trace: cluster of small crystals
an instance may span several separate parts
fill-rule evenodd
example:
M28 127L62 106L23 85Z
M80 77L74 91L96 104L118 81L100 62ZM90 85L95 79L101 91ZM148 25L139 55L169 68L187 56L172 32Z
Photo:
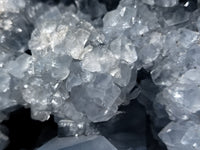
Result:
M53 6L35 1L15 0L0 0L0 112L0 122L7 118L3 111L15 106L20 105L31 108L32 114L32 118L42 121L48 120L51 114L54 115L59 126L70 131L68 134L91 134L88 128L89 122L100 122L108 120L118 113L118 106L128 103L131 99L135 99L142 92L149 100L153 102L158 117L162 118L160 106L164 106L171 121L159 134L160 137L167 146L168 150L195 150L200 149L200 120L199 116L200 106L200 59L200 26L199 9L193 12L185 11L184 6L180 5L178 0L121 0L117 8L111 11L107 12L105 6L96 0L92 0L96 8L92 11L82 12L80 6L84 0L76 1L76 5L65 6L62 2L58 6ZM132 90L136 83L136 74L142 67L151 73L152 79L159 90L154 97L151 92L147 92L152 87L144 80L144 85L140 92L137 90ZM0 150L8 140L7 136L0 132ZM27 49L31 50L32 56L24 53ZM144 103L145 99L140 96L139 99ZM146 91L145 87L150 88Z

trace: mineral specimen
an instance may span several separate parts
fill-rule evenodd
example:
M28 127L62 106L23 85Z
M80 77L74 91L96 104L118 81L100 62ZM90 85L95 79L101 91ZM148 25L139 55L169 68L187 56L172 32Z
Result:
M157 133L169 150L195 150L200 149L200 120L199 116L200 108L200 60L200 9L197 9L197 1L193 0L184 1L172 0L121 0L116 8L108 11L103 0L76 0L72 3L62 0L55 5L38 1L24 0L0 0L0 123L8 117L8 113L20 105L31 109L32 119L47 121L53 114L56 122L67 137L63 138L57 137L38 150L49 149L76 150L83 149L116 150L115 146L108 142L93 125L97 123L108 121L120 114L119 107L137 101L143 105L150 119L154 138L159 141ZM0 150L5 148L9 140L3 130L0 134ZM148 144L144 144L128 149L144 150L149 149ZM143 69L150 73L150 77L142 76L139 72ZM119 137L125 136L127 140L130 135L120 133ZM120 144L113 143L118 149ZM78 138L67 136L81 136Z

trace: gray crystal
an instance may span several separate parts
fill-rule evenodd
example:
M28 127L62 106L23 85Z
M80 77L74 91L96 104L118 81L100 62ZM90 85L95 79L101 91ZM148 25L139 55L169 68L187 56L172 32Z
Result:
M147 4L150 5L154 5L155 4L155 0L142 0L142 2Z
M9 74L6 73L1 70L0 77L0 92L5 92L9 90L10 86L10 82L11 78Z
M90 137L80 136L82 137L77 137L59 138L55 138L43 146L38 149L39 150L47 150L45 149L52 150L87 150L91 149L104 150L117 150L110 142L103 137L101 136L88 136Z
M156 4L163 7L172 7L178 4L178 0L155 0L155 4Z
M165 22L168 26L171 26L183 23L189 20L189 16L191 15L187 12L185 12L183 8L177 8L179 9L175 8L171 8L173 9L171 10L167 13L164 13L163 15Z
M110 119L111 116L117 111L116 109L115 102L120 94L120 90L112 81L112 77L108 75L98 74L97 74L93 82L94 83L87 83L83 86L78 86L72 89L71 94L72 92L72 102L76 108L78 110L86 114L91 121L96 122L97 122Z
M9 142L9 141L8 137L1 132L0 133L0 150L4 150L8 144Z
M9 73L15 77L18 78L22 79L25 76L24 73L27 72L30 67L31 61L32 63L32 58L28 55L26 54L24 54L16 58L16 60L8 62L5 67L8 73ZM19 69L16 69L17 68Z

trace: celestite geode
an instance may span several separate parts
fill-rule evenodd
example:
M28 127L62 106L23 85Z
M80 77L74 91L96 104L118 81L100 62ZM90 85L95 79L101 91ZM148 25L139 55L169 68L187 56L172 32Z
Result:
M63 0L56 6L31 0L0 0L0 123L6 118L4 111L19 105L31 108L32 118L41 121L48 120L51 114L55 116L57 124L62 128L67 128L65 136L81 136L77 138L65 138L72 144L57 146L63 150L80 150L80 146L87 150L96 148L98 150L117 149L102 136L92 136L100 134L91 125L91 123L105 122L119 114L118 108L122 105L128 105L131 100L137 99L146 109L156 127L161 127L163 120L170 119L171 121L159 134L160 139L164 142L168 150L200 150L200 144L200 32L200 9L189 11L185 10L196 2L191 0L181 3L177 0L121 0L117 8L108 12L105 5L97 0L91 0L91 8L85 0L75 0L75 4L65 5ZM140 83L136 81L138 71L142 68L151 73L152 83L147 79ZM9 138L0 131L0 149L4 149L8 142ZM145 144L134 148L134 150L148 150ZM55 143L61 141L64 139L54 139ZM31 55L25 53L29 48ZM150 102L153 107L148 107ZM86 6L83 10L83 2ZM103 147L97 145L105 145Z

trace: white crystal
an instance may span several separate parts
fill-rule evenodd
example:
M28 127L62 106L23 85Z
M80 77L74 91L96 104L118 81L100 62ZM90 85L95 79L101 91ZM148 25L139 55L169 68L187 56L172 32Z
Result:
M83 29L77 29L77 30L73 32L68 34L66 38L67 39L65 44L67 45L67 49L68 49L70 55L75 59L81 59L86 52L87 54L86 50L90 51L90 49L86 49L84 48L87 41L90 35L91 34L87 31Z
M134 22L137 12L137 10L135 6L134 1L126 0L122 0L120 3L120 4L117 9L109 12L105 15L103 19L104 25L103 29L105 33L110 33L119 34L116 32L126 30L126 29L131 27Z
M24 8L26 3L25 2L24 0L17 0L19 1L13 0L0 0L0 13L3 12L12 12L17 13L22 9Z
M29 68L32 61L32 59L29 55L25 54L22 55L18 57L17 58L16 60L12 61L11 61L5 66L7 71L12 75L17 78L18 78L22 79L25 75L25 72L27 72Z
M51 88L49 84L45 84L43 80L39 78L31 78L30 80L29 78L29 83L25 85L27 85L23 90L22 92L24 100L28 103L32 104L33 102L33 104L38 103L42 105L40 106L45 105L47 105L48 104L50 99L49 99L52 94Z
M91 72L104 72L102 73L108 72L113 68L114 68L115 65L117 65L117 60L114 56L111 51L108 50L103 47L101 48L97 48L95 49L91 52L87 54L86 55L83 60L82 63L82 65L83 69L87 70Z
M187 122L172 122L165 127L159 134L160 138L164 141L167 146L169 150L176 150L174 149L181 150L189 150L198 149L200 145L199 144L200 136L199 138L200 126L194 123L194 122L189 121Z
M133 64L137 59L137 54L135 50L135 47L130 40L123 36L122 36L118 38L117 38L111 42L110 47L110 49L114 56L118 59L120 59L128 63L129 64Z

